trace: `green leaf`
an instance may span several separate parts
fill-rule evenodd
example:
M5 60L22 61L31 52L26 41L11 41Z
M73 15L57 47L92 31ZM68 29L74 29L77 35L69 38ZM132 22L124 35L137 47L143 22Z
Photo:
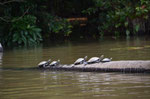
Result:
M35 43L35 41L31 38L28 40L31 41L33 43Z
M22 40L25 45L27 45L27 40L25 36L23 34L22 36Z
M138 32L140 27L140 25L138 23L135 27L135 31Z
M31 35L33 36L33 40L36 41L36 34L34 33Z
M126 36L129 36L130 35L130 31L128 30L126 30Z
M121 26L121 24L119 23L117 24L115 24L116 29L117 28Z
M128 25L128 21L127 21L124 23L125 27L129 26Z

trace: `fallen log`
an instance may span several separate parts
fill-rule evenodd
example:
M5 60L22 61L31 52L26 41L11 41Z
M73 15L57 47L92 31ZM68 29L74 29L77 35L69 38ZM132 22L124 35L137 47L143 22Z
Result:
M89 64L85 65L81 64L82 65L66 65L52 66L54 67L50 66L46 67L47 68L43 68L41 69L56 70L58 71L59 70L72 71L76 71L91 72L117 72L132 73L150 73L150 61L136 60L134 61L114 61L102 63Z

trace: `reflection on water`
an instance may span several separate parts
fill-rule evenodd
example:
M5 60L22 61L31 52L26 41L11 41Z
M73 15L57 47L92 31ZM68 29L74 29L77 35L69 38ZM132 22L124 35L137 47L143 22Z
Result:
M29 99L35 99L39 98L50 99L48 98L54 99L79 98L89 99L102 98L113 98L130 99L139 98L146 99L150 98L150 75L148 74L128 74L108 73L102 73L82 72L68 72L54 71L56 72L48 71L3 71L1 72L0 89L0 96L5 99L7 98L24 99L28 98Z
M43 60L47 60L50 58L54 60L60 59L62 64L70 64L74 62L78 57L83 57L88 55L88 58L95 56L99 56L103 54L107 57L113 57L113 60L150 60L150 38L134 38L127 40L116 40L108 39L96 41L92 41L72 42L67 42L64 44L53 44L55 45L48 44L41 46L33 48L18 48L10 50L9 49L5 49L4 53L0 55L0 99L38 99L65 99L69 98L78 99L76 98L85 99L106 98L117 99L115 98L122 99L133 99L137 98L144 99L150 99L150 74L133 74L111 73L103 73L81 72L75 72L53 71L27 70L22 69L18 70L12 68L25 68L32 67L36 66L39 62Z

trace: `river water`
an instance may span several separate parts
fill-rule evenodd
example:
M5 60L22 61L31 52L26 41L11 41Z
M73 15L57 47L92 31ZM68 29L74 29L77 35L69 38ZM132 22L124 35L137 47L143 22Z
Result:
M75 41L69 42L71 41L64 41L65 43L44 44L37 47L27 48L21 48L5 49L4 53L0 53L0 99L71 99L115 99L150 99L150 74L135 74L113 73L91 72L59 71L51 71L45 70L47 71L31 69L29 68L36 67L39 62L44 60L48 60L50 58L53 60L61 59L61 64L70 64L74 62L77 58L87 56L89 58L93 56L99 56L103 54L107 57L111 57L115 60L150 60L150 37L135 37L137 38L123 39L116 40L109 38L105 38L102 40L93 41L89 40L82 40L77 42Z

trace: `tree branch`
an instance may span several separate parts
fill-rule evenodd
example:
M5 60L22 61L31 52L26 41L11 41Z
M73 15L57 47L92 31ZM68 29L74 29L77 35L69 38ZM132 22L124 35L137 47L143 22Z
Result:
M24 2L24 0L8 0L10 1L0 2L0 5L4 5L12 2Z
M14 20L13 21L13 22L19 20L26 15L26 12L27 14L30 8L29 6L28 8L23 14L23 15L18 18Z
M7 23L9 22L11 22L7 20L2 17L0 17L0 20L7 22Z
M21 16L16 19L12 21L13 20L8 20L2 17L0 17L0 20L4 21L8 23L9 22L14 22L21 19L23 17L27 14L30 8L29 6L28 8Z

